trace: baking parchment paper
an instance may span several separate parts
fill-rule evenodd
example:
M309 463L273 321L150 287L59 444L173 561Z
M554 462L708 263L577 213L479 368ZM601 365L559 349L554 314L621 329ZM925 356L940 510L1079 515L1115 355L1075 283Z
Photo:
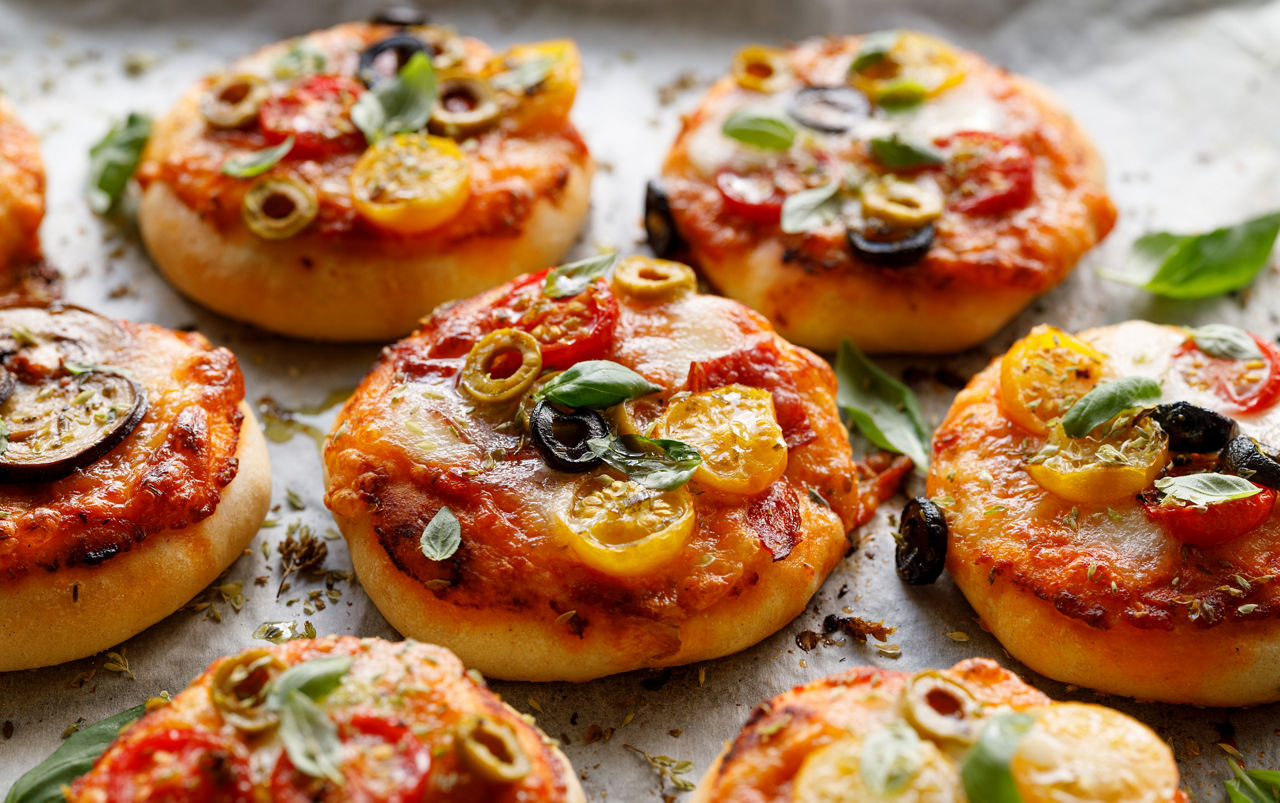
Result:
M1060 288L1038 301L980 349L949 357L881 360L911 381L935 422L954 395L951 378L969 376L1041 320L1072 329L1137 317L1188 324L1221 320L1280 335L1280 278L1272 267L1248 291L1206 303L1164 302L1097 277L1096 268L1120 261L1134 237L1151 228L1198 231L1280 207L1280 4L1093 0L1076 2L817 0L787 3L678 0L562 0L525 3L432 3L432 16L501 47L516 41L572 36L583 50L586 74L574 113L600 164L590 222L576 253L643 250L640 219L643 182L656 172L680 117L741 44L905 26L936 32L1054 88L1102 148L1121 215L1119 227ZM279 339L220 318L179 297L152 268L131 227L95 219L82 201L88 147L130 109L162 114L193 79L262 44L368 14L377 4L359 2L167 3L156 0L68 2L5 0L0 5L0 84L41 139L49 180L48 213L43 232L48 257L67 273L69 298L111 315L200 330L240 356L250 401L269 396L287 409L313 408L359 381L377 355L377 347L318 345ZM663 672L637 672L581 685L493 683L499 693L562 741L593 800L651 800L664 793L664 781L634 748L693 762L683 777L697 779L757 702L791 686L861 663L911 671L980 655L1000 659L1055 697L1096 701L1099 695L1046 680L1015 664L983 629L947 577L925 589L902 586L893 571L890 521L902 498L889 502L863 532L862 547L836 570L805 614L777 635L736 656ZM311 622L319 632L396 637L356 584L337 582L341 596L318 611L306 592L325 589L323 581L299 580L277 601L280 572L275 547L293 522L322 534L334 526L324 507L317 445L304 433L272 446L276 527L265 528L220 583L241 583L246 600L239 611L215 588L195 598L207 608L180 611L120 647L133 675L110 670L103 654L49 669L0 675L0 790L55 748L68 725L109 715L165 690L177 693L215 657L250 646L255 628L267 621ZM1108 697L1106 702L1145 721L1172 744L1187 785L1201 801L1225 799L1220 782L1229 775L1221 742L1236 745L1250 766L1274 768L1280 760L1280 705L1234 710L1152 705ZM824 614L843 612L891 624L901 657L887 658L869 643L799 649L796 634L820 629ZM342 540L326 540L329 570L351 568ZM334 409L298 418L326 432Z

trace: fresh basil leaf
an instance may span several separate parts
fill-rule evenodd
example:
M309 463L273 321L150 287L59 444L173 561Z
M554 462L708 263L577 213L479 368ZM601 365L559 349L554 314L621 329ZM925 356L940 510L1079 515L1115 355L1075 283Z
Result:
M437 95L437 78L430 59L420 52L414 54L400 70L395 79L383 83L363 93L351 110L351 119L363 133L371 145L384 137L402 133L419 131L426 125L433 111Z
M323 72L327 65L327 59L321 51L304 37L294 41L290 49L275 59L272 65L272 71L275 78L283 80L291 79Z
M494 90L516 93L522 93L542 83L550 74L558 59L547 56L543 56L523 62L514 68L495 75L490 81L490 85Z
M1148 234L1136 240L1126 263L1117 271L1099 271L1105 277L1141 288L1156 295L1182 300L1207 298L1242 288L1250 284L1267 263L1280 228L1280 211L1197 235L1180 235L1162 232Z
M1027 714L1005 711L994 714L985 724L977 744L966 758L961 767L961 780L968 800L986 803L1022 803L1022 798L1013 780L1010 769L1010 762L1022 737L1029 731L1035 718Z
M753 146L771 150L785 150L793 144L796 134L795 128L784 119L778 116L748 109L741 109L730 115L724 122L722 131L727 136Z
M290 694L298 692L313 700L320 700L339 686L342 678L351 669L352 659L348 656L331 656L314 659L297 664L284 671L272 681L265 703L268 709L278 711L285 705Z
M610 252L560 265L549 271L544 282L543 294L551 298L562 298L576 295L582 292L595 280L607 276L618 259L617 252Z
M538 391L535 398L544 399L568 407L602 409L661 390L661 386L652 383L631 369L610 360L591 360L578 363L558 374Z
M336 726L324 711L308 695L295 688L287 693L279 710L280 722L278 732L281 742L293 765L301 772L316 778L326 778L339 785L345 781L339 769L341 747Z
M1127 409L1154 405L1162 398L1162 389L1156 380L1146 377L1130 376L1099 384L1069 408L1061 419L1064 431L1070 438L1082 438L1088 435L1094 428Z
M1234 759L1227 757L1234 777L1225 784L1231 803L1276 803L1280 798L1280 772L1269 770L1256 770L1244 771Z
M880 369L846 339L841 345L834 368L838 381L837 403L861 433L879 447L911 457L917 471L924 472L928 465L928 444L932 434L914 393Z
M906 789L919 772L923 764L922 742L914 729L903 720L894 720L891 724L872 733L865 739L860 756L860 772L866 789L878 797L888 797L896 795Z
M947 158L931 144L910 140L895 133L887 137L874 137L869 144L872 157L883 166L892 170L907 169L944 164Z
M611 467L625 474L632 480L648 488L663 491L672 490L687 483L703 460L696 450L683 442L667 439L653 439L638 435L611 436L589 439L587 444L592 453Z
M447 506L441 507L425 527L420 539L420 550L429 560L442 561L453 556L461 544L461 530L459 521Z
M146 706L139 705L82 728L71 735L45 760L21 776L11 788L4 799L5 803L52 803L65 800L60 789L85 773L117 737L122 729L142 716Z
M1186 330L1188 335L1200 350L1211 356L1227 359L1238 360L1262 359L1264 355L1257 343L1249 333L1242 329L1225 324L1209 324L1204 326Z
M883 61L898 41L901 34L895 30L872 32L864 37L861 46L850 67L850 72L862 72L868 68Z
M1213 473L1199 473L1186 475L1165 477L1155 481L1154 486L1167 497L1195 507L1203 508L1210 505L1250 497L1262 491L1261 487L1239 476Z
M291 134L277 145L259 150L246 155L229 159L222 165L221 172L226 175L241 178L248 178L260 175L276 164L292 150L296 138Z
M105 214L111 210L123 195L140 161L151 132L152 120L146 114L130 113L125 121L112 127L103 138L90 148L89 175L87 189L88 203L96 214Z
M905 79L900 79L891 82L880 89L875 100L881 107L893 111L901 110L913 107L923 102L927 96L927 91L923 85L916 81Z
M820 187L801 191L787 196L782 206L781 219L782 232L793 234L803 233L818 228L831 222L839 215L841 204L838 196L839 184L834 182Z

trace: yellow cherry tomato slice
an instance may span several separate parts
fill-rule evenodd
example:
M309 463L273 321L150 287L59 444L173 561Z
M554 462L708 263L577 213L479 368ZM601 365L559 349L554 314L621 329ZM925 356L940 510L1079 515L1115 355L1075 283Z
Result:
M850 74L852 84L881 105L909 105L937 95L959 84L966 75L959 53L949 44L938 38L918 32L902 32L884 57Z
M556 508L556 523L561 534L583 562L600 571L617 576L633 576L645 574L675 557L689 537L695 523L692 496L686 486L667 491L652 490L630 480L619 480L607 475L593 475L583 479L573 488L568 499Z
M783 474L787 466L788 452L782 430L777 420L771 392L763 389L734 384L695 393L673 401L656 428L662 437L681 441L693 447L702 457L702 462L695 471L692 481L715 490L742 495L752 495L763 491Z
M1081 703L1055 703L1042 710L1031 729L1020 741L1010 763L1012 777L1024 803L1165 803L1173 799L1178 787L1179 775L1171 750L1154 732L1129 716L1100 705Z
M1036 482L1055 495L1075 503L1096 504L1134 495L1150 486L1169 461L1166 434L1150 417L1143 417L1135 423L1133 412L1119 416L1083 438L1074 439L1066 435L1059 420L1053 423L1045 446L1029 460L1027 471Z
M847 803L854 800L863 803L963 803L962 785L956 765L930 740L919 740L910 774L902 767L896 767L900 779L895 782L883 775L870 779L864 769L879 769L877 761L864 762L866 739L854 736L830 743L808 755L794 779L791 800L795 803ZM911 729L898 720L889 727Z
M1098 383L1106 367L1106 357L1087 343L1052 326L1040 325L1011 347L1001 360L1000 396L1005 411L1011 420L1032 434L1043 435L1048 431L1048 423L1059 417Z
M349 180L355 209L364 218L381 227L405 234L421 233L437 227L458 215L470 196L470 162L451 139L416 133L406 133L388 138L369 148L356 163Z
M561 39L536 43L516 45L492 59L485 71L491 87L500 93L509 118L515 120L521 128L530 128L564 121L571 111L581 79L581 57L573 40Z

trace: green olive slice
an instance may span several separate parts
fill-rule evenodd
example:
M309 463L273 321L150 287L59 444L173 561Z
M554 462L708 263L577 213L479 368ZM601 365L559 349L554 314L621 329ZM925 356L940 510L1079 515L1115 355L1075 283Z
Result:
M246 192L242 209L242 217L249 229L264 239L286 239L299 233L314 220L318 212L318 199L315 191L311 186L293 178L283 177L266 177L259 180Z
M429 130L435 134L456 138L474 135L493 125L499 119L500 109L493 91L487 82L477 77L457 77L444 80L441 84L437 101L429 121Z
M200 111L210 125L219 128L237 128L245 125L256 118L262 104L268 96L267 84L261 78L248 74L233 74L224 76L214 83L200 100Z
M530 771L530 762L512 729L507 724L486 716L478 716L473 723L462 732L460 740L460 753L463 763L473 772L485 780L494 783L512 783L526 776Z
M69 305L13 307L0 310L0 359L4 360L6 368L21 381L37 381L42 377L61 374L77 367L89 366L103 362L129 338L125 330L115 321L81 308Z
M631 257L620 262L615 269L612 279L614 287L641 301L667 301L694 291L697 285L696 277L692 269L680 263L665 260L640 257Z
M484 403L501 403L516 400L532 387L542 369L542 360L539 342L531 335L521 330L507 328L491 332L474 345L467 356L460 380L460 387L475 400Z
M284 662L267 649L251 649L223 661L215 672L209 690L210 699L225 721L242 731L257 732L274 727L279 721L278 714L264 707L271 681L286 669Z
M980 705L972 694L964 685L936 670L927 670L915 674L908 680L903 692L903 707L907 719L924 737L939 741L952 741L967 745L976 742L981 724Z

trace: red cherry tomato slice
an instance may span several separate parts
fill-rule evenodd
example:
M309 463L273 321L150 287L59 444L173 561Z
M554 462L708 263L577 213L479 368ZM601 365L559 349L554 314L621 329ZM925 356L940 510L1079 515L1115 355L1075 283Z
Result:
M1187 506L1175 507L1159 504L1145 494L1141 498L1143 509L1149 520L1164 527L1170 536L1183 543L1195 546L1214 546L1234 539L1250 531L1268 518L1276 501L1276 491L1258 485L1260 492L1248 497L1212 504L1204 508Z
M110 757L105 768L107 799L111 801L149 801L157 803L252 803L253 787L247 754L239 744L214 733L173 728L150 734Z
M563 298L550 298L543 293L547 269L516 280L512 290L495 305L490 315L492 328L513 327L527 332L540 342L544 368L565 369L580 361L602 357L611 345L619 313L616 299L605 280L595 280L579 294Z
M735 214L751 222L762 224L775 224L780 221L782 208L786 196L776 185L772 177L765 174L753 174L745 175L727 170L719 173L716 178L716 185L724 200L726 209Z
M259 122L269 143L279 143L291 135L296 137L292 155L303 158L322 158L333 153L352 152L361 149L364 144L363 135L351 120L350 111L364 90L363 86L351 78L334 75L316 75L305 79L286 93L268 98L259 110Z
M952 210L971 215L985 215L1000 214L1025 207L1034 196L1034 161L1029 151L1019 142L993 133L978 131L962 131L947 137L936 139L935 143L947 153L948 159L945 169L954 186L951 192L949 206Z
M430 753L406 725L371 714L358 714L338 728L342 745L341 769L345 783L340 787L327 780L314 778L299 772L286 753L281 753L270 779L271 799L277 803L305 803L311 801L350 801L354 803L415 803L424 799L431 763Z
M1239 360L1211 356L1201 351L1190 338L1174 353L1174 363L1185 381L1193 387L1210 390L1222 400L1235 407L1237 413L1255 413L1271 407L1280 399L1280 347L1250 332L1251 337L1262 352L1263 359Z

